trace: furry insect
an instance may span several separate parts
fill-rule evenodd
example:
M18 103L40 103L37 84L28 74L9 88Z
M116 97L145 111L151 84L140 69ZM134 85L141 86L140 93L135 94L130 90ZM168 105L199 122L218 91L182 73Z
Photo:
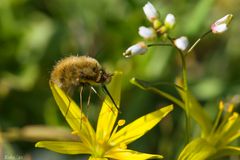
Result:
M75 88L80 88L80 107L82 110L82 99L83 87L86 86L90 86L90 91L87 104L89 105L90 99L91 90L92 90L98 95L99 95L93 87L94 86L102 86L104 90L111 100L117 109L118 109L117 105L116 104L108 90L106 86L111 80L112 74L106 72L102 67L97 60L88 56L71 56L63 59L58 62L54 67L52 73L51 71L51 76L50 81L51 81L59 86L64 92L68 94L72 94ZM66 116L69 109L69 107L67 111L66 112Z

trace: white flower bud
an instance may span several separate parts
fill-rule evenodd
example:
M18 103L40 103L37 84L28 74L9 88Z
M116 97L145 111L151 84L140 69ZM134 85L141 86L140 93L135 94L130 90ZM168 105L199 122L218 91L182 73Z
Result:
M149 2L143 7L143 9L145 14L147 18L150 22L152 22L159 17L158 11L157 11L153 5Z
M144 42L140 42L136 44L129 47L123 54L123 56L125 56L127 58L132 57L132 56L146 53L148 48L146 44Z
M175 24L175 16L172 14L167 14L166 18L165 19L164 23L166 27L171 29L171 27L172 29Z
M187 49L185 48L187 48L189 43L187 37L183 36L175 40L174 41L175 46L179 49L183 51Z
M156 33L154 29L150 27L151 28L144 27L146 26L142 26L138 28L140 29L138 31L139 35L145 39L152 39L156 37Z
M228 25L229 25L231 21L233 16L232 14L229 14L227 15L222 18L218 20L213 24L211 25L211 29L214 34L219 34L224 32L228 29Z

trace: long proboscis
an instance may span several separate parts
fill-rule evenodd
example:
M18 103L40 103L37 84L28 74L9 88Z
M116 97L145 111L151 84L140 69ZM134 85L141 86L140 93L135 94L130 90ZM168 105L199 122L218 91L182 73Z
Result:
M119 111L119 108L115 102L108 89L107 89L106 85L102 85L103 89L109 97L118 111Z

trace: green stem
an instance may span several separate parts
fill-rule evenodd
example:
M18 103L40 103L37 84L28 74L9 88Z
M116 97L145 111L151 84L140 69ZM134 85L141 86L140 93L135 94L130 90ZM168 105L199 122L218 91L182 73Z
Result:
M185 94L185 99L184 97L185 105L186 121L186 134L187 132L186 136L187 142L188 143L190 139L190 130L191 126L190 122L189 105L188 87L187 75L187 71L185 57L183 52L179 49L178 49L174 43L174 40L170 37L168 37L168 38L172 44L178 51L180 55L182 63L182 73L183 83L183 87Z
M172 44L166 43L152 43L147 45L148 47L159 46L172 46Z
M187 56L194 48L202 39L210 33L212 32L212 30L208 30L210 31L205 32L201 37L197 39L194 43L189 49L186 53L185 56Z

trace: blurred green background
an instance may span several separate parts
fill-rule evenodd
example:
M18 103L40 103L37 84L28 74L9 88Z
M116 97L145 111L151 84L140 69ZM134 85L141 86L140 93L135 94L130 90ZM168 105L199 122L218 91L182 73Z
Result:
M119 116L130 122L138 117L156 109L172 103L163 98L143 91L129 83L129 78L136 77L151 82L175 82L175 77L181 73L181 65L175 50L164 47L151 48L147 54L129 59L125 59L122 55L126 48L142 39L137 35L138 27L142 25L150 25L141 9L147 0L128 0L124 1L110 0L87 1L83 0L0 0L0 131L0 150L9 155L17 155L26 160L35 159L55 160L64 159L75 159L84 158L84 156L70 156L62 155L34 147L35 142L43 137L30 136L45 130L38 127L51 126L49 132L46 128L46 133L53 134L51 127L62 127L59 132L66 134L64 127L68 128L54 101L48 84L49 76L53 66L59 59L71 55L89 55L95 57L104 67L107 71L122 70L124 74L123 78L121 107L123 113ZM226 100L233 95L240 94L240 49L239 45L240 39L240 0L153 0L152 2L159 10L163 19L167 13L174 13L177 23L175 29L170 33L174 37L185 35L193 42L210 27L211 23L229 13L234 14L234 19L226 33L219 35L208 35L197 47L188 60L190 89L205 107L211 117L215 116L217 109L217 104L220 99ZM156 127L142 138L130 145L129 148L150 153L158 153L164 155L166 159L175 159L185 142L184 119L184 112L176 106L174 111ZM92 121L96 122L100 101L94 94L88 114ZM176 91L171 88L162 88L173 94L177 95Z

